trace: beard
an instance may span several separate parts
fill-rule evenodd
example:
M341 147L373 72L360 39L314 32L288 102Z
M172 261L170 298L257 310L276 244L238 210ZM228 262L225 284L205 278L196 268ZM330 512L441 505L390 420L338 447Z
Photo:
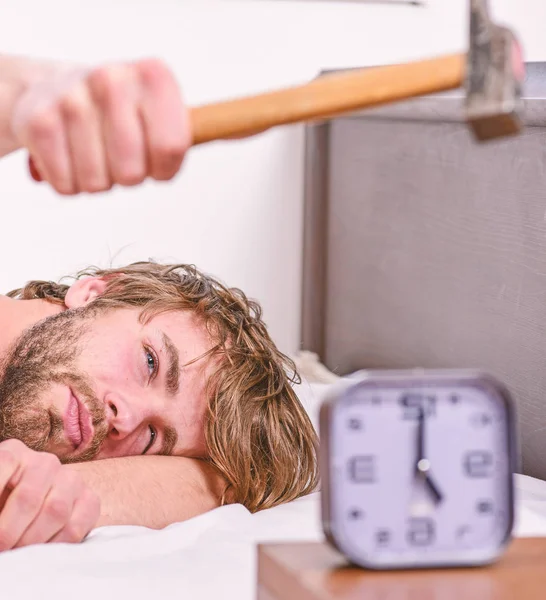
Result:
M58 457L63 463L87 461L96 457L109 431L103 404L94 393L92 385L84 373L78 371L76 364L86 340L92 321L102 309L89 305L81 308L68 310L45 319L26 330L12 346L3 361L0 385L0 441L17 438L32 450L39 451L66 445L63 417L56 408L42 404L43 395L54 383L70 387L89 411L93 422L94 437L82 452Z

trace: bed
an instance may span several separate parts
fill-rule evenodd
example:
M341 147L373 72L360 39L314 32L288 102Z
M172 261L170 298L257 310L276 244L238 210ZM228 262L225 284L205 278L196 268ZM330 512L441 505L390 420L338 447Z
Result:
M82 545L39 545L0 554L1 597L12 600L42 598L46 600L57 600L76 597L80 600L117 599L149 600L153 598L175 598L196 600L223 599L252 600L256 593L256 543L263 541L322 540L319 516L319 492L293 502L253 515L240 505L226 506L186 522L172 525L158 532L141 527L105 527L94 530ZM307 381L295 387L316 426L320 401L330 384L312 384Z
M0 554L1 598L20 600L40 598L47 600L62 600L75 597L85 600L130 598L134 600L149 600L153 598L172 598L198 600L254 600L256 596L256 545L261 542L318 541L323 539L320 523L319 491L293 502L252 515L241 505L226 506L185 522L174 524L158 532L140 527L105 527L94 530L84 543L76 545L38 545ZM520 474L515 478L518 497L515 533L519 536L546 536L546 482ZM296 389L316 426L320 402L332 383L315 381L315 373L326 373L318 364L311 369L312 381L304 380Z
M460 98L456 93L427 98L311 126L307 131L301 355L297 359L305 380L295 388L316 426L319 404L334 380L363 368L434 367L483 367L507 382L517 399L523 448L523 472L515 475L517 492L516 536L546 536L546 408L543 399L546 377L546 64L529 65L529 78L526 85L527 131L521 138L475 148L460 120ZM1 596L13 600L41 597L45 600L130 597L134 600L165 598L253 600L256 596L256 544L263 541L322 541L318 492L297 501L252 515L241 505L226 506L158 532L138 527L107 527L94 530L82 545L42 545L0 554Z

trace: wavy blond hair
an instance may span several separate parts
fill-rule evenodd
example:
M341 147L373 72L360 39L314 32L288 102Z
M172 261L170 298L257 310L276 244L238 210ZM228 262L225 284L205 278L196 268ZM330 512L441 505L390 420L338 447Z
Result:
M219 365L207 383L208 399L205 433L209 460L226 479L229 501L241 503L253 512L295 499L314 490L318 484L317 439L315 431L292 386L300 381L294 363L276 348L268 333L259 303L247 298L241 290L227 287L215 279L186 264L163 265L155 262L138 262L122 268L102 269L91 267L80 272L73 279L91 276L103 278L107 283L105 291L96 302L104 306L134 306L142 309L141 319L145 320L159 313L176 310L190 310L199 318L215 341L215 351L220 357ZM10 292L7 296L23 299L41 298L53 303L63 304L69 284L32 280L22 288Z

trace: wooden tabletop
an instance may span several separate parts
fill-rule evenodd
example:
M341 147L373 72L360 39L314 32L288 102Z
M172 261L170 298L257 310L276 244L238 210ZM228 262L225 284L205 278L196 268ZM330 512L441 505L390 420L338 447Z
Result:
M316 543L288 544L267 544L259 546L258 586L260 600L389 600L543 600L546 596L546 538L521 538L513 541L504 555L496 564L483 568L412 571L373 572L351 567L343 557L326 544Z

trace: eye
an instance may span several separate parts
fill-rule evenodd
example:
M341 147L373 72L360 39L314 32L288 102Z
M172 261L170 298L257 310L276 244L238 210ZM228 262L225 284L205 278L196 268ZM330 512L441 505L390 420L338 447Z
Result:
M156 376L158 372L159 368L159 362L157 356L155 352L152 348L145 346L144 349L144 354L146 366L149 372L150 376L150 381L152 381Z
M146 454L152 447L157 437L157 433L155 429L150 425L149 427L150 433L150 440L148 444L142 454Z

